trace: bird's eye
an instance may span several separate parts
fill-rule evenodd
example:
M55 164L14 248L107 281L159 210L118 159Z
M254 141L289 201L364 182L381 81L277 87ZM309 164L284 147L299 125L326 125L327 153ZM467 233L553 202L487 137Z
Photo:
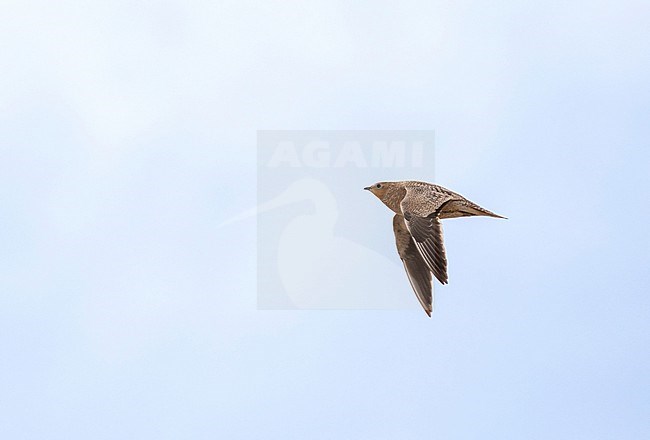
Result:
M377 185L376 183L376 188L381 188L382 186L382 185L378 183Z

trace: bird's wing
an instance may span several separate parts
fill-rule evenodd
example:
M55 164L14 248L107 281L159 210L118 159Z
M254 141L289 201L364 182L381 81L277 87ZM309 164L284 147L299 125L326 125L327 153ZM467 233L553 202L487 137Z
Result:
M393 225L398 253L404 265L410 283L420 303L430 318L433 307L432 284L432 278L431 273L427 264L422 257L416 246L412 237L408 230L403 216L396 214L393 219Z
M401 203L401 207L407 228L414 240L414 243L430 270L442 284L447 284L448 280L447 271L447 262L444 244L442 226L438 217L439 209L448 199L448 195L426 193L409 187L407 193Z

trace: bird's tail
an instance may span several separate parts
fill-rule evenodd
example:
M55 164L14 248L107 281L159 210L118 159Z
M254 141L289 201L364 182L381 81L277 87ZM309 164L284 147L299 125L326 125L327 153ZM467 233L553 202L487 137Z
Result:
M466 199L462 200L453 200L444 204L438 217L442 219L451 218L473 216L486 216L496 218L508 219L507 217L501 216L478 205Z

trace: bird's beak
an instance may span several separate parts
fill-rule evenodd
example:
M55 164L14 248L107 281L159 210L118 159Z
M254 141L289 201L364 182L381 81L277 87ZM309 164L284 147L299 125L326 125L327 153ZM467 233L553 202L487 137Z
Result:
M364 187L364 190L371 190L371 187Z

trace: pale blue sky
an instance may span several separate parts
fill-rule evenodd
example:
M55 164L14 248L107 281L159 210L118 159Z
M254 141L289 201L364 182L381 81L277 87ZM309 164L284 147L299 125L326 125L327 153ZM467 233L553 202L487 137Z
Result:
M361 438L384 439L637 439L650 437L650 288L648 218L650 146L650 7L646 1L546 2L341 2L71 1L4 1L0 7L0 244L0 437L10 439L303 439ZM451 284L436 290L436 314L428 320L421 311L256 311L256 241L254 220L223 230L218 223L255 204L255 142L258 129L435 129L437 181L510 218L505 222L466 218L445 223ZM390 214L370 197L359 215L390 224ZM391 234L376 237L380 246L393 247Z

